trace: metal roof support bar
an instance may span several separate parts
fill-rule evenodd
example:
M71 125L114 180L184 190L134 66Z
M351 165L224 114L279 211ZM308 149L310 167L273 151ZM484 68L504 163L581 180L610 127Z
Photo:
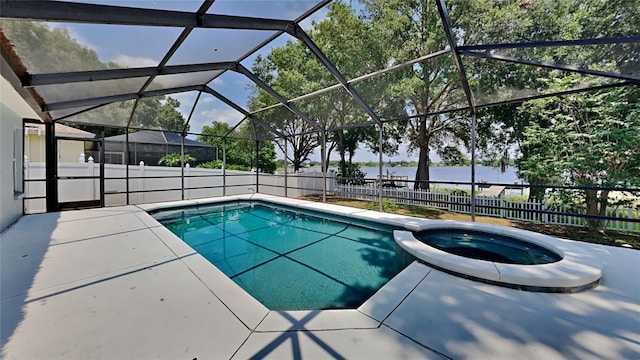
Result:
M295 31L289 33L302 41L320 61L325 66L361 107L371 118L376 124L381 124L379 117L354 89L354 88L350 86L346 79L313 41L299 25L296 25Z
M222 172L223 192L223 196L226 196L226 169L227 165L226 160L226 137L223 137L222 140L223 149L222 168Z
M490 103L477 106L477 108L487 108L504 105L520 103L533 100L545 98L552 97L567 95L578 93L593 91L603 90L611 88L626 86L632 86L635 84L632 82L619 82L621 83L608 84L583 88L567 90L563 91L537 95L533 96L523 99L516 99Z
M39 74L30 74L21 79L23 87L81 82L99 81L140 77L198 72L218 70L226 70L235 68L235 63L231 62L221 62L217 63L209 63L168 66L163 68L155 67L115 69L88 71Z
M437 0L436 2L442 23L444 32L445 32L457 70L461 79L462 85L470 108L475 112L475 109L471 91L468 82L460 56L458 52L456 39L455 39L451 29L451 23L444 0Z
M282 137L284 135L276 129L267 123L260 119L256 117L232 101L206 85L204 91L212 95L222 101L226 104L233 108L264 128L272 132L278 136Z
M348 84L352 84L385 74L389 72L404 68L429 59L438 57L449 53L451 50L440 50L440 51L426 55L410 61L395 65L391 67L370 73L347 81ZM343 86L341 84L337 84L318 90L290 99L290 102L294 102L319 95L331 91L338 89ZM268 106L257 110L253 112L254 114L263 111L271 109L282 105L280 104Z
M196 108L199 101L200 97L202 94L202 92L198 92L198 94L194 102L191 110L186 121L181 133L183 137L185 137L187 132L187 128L189 127L190 121Z
M471 170L471 221L475 221L475 154L476 120L476 111L470 87L465 73L463 64L460 58L459 50L457 48L457 42L451 29L451 23L444 0L437 0L436 2L446 37L451 48L453 59L459 74L460 78L472 115L471 138L471 153L472 157Z
M285 32L281 30L272 35L261 43L256 46L250 50L237 60L238 63L243 61L252 54L261 49L265 46L270 43ZM334 0L322 0L315 5L297 18L294 23L298 23L305 19L329 3Z
M140 94L136 93L132 93L100 97L68 101L48 104L44 106L43 111L51 111L88 106L104 104L141 98L167 95L169 94L193 91L203 91L203 85L196 85L194 86L190 86L156 90Z
M640 82L640 76L636 75L625 74L594 70L574 66L555 63L514 58L506 56L482 52L466 51L460 51L462 54L477 57L507 62L533 66L567 71L603 77Z
M629 43L635 43L640 42L640 36L633 36L629 37L621 37L603 38L583 39L550 41L536 41L524 43L512 43L469 45L458 46L458 50L489 50L502 49L525 48L555 47L566 46L604 45L608 44Z
M384 123L380 123L379 128L378 151L379 153L378 175L379 185L378 183L379 189L379 212L385 212L383 204L384 196L383 170L383 145Z
M167 52L157 67L159 70L163 70L170 59L180 47L192 31L194 27L185 27L171 47ZM213 0L205 0L197 11L195 16L199 17L203 16L213 4ZM145 92L155 79L157 75L152 75L154 76L150 76L140 89L139 93Z
M322 180L323 178L322 185L323 183L322 190L322 202L325 203L327 202L327 174L328 166L327 162L326 143L326 131L322 129L321 134L321 152L322 174Z
M632 86L635 84L630 81L616 83L575 89L574 89L531 96L526 98L521 98L502 101L489 103L487 104L476 105L476 109L483 109L498 106L522 103L528 101L545 98L559 96L592 91L595 91L625 86ZM469 106L468 107L460 108L428 113L422 113L409 116L405 116L386 119L383 120L384 123L412 119L421 116L430 116L470 110ZM332 129L328 129L330 132Z
M296 26L293 21L236 16L208 14L201 15L191 12L163 10L116 6L55 1L19 0L3 0L2 7L2 16L6 18L61 22L101 24L148 26L209 28L242 29L286 31Z
M228 131L223 137L225 139L229 137L229 135L233 133L248 117L245 117ZM233 137L231 138L238 139L243 139L245 138Z
M72 113L61 117L59 118L54 118L53 121L62 121L70 117L72 117L88 111L94 110L107 105L108 104L103 104L99 105L93 106L92 107L78 111Z
M276 99L285 106L291 111L313 127L314 128L319 131L323 129L316 123L316 122L312 120L305 114L296 107L288 102L288 101L273 89L245 67L238 63L238 72L248 77L252 81Z

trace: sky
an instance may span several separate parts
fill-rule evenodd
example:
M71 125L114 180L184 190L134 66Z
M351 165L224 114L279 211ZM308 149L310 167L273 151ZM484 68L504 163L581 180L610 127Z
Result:
M53 27L64 27L80 43L96 51L103 62L112 61L126 67L140 67L157 66L182 31L182 28L151 27L135 26L49 23ZM171 58L167 65L229 61L234 61L273 35L273 31L205 29L194 29L178 51ZM216 0L208 13L245 16L294 19L315 5L318 1L282 0ZM201 131L202 127L214 121L224 122L234 125L243 119L243 115L211 95L203 93L200 97L190 123L191 132L197 133ZM246 107L253 83L244 76L234 72L228 71L208 84L212 88L242 107ZM198 9L202 1L104 0L85 0L91 3L185 11L193 12ZM161 88L190 85L203 76L213 77L214 73L189 75L191 74L159 76L152 85ZM287 34L284 34L241 62L245 67L251 68L255 58L259 55L266 56L273 48L284 46L288 40L298 41ZM181 101L180 112L187 118L192 109L198 92L188 92L169 95ZM321 21L326 15L328 9L324 8L302 22L301 26L306 29L310 28L313 21ZM355 161L377 161L379 156L363 148L355 154ZM406 160L410 159L403 144L399 155L391 158L385 156L385 160ZM321 159L318 150L311 160ZM282 158L283 154L278 150L278 157ZM122 41L122 39L136 39L133 41Z

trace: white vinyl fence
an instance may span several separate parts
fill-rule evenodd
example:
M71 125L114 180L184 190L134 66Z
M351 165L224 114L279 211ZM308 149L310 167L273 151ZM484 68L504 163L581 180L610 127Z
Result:
M256 192L280 196L285 196L285 176L281 174L258 174L259 183L256 187L256 172L227 170L225 178L221 169L184 168L184 199L192 199L230 195L244 194ZM182 169L173 167L137 165L130 165L128 170L129 204L137 204L178 200L182 200ZM25 180L33 179L42 181L26 181L25 186L25 197L42 197L38 199L25 199L25 213L45 212L46 208L45 195L45 164L41 162L26 162L25 167ZM58 180L58 197L61 202L92 200L100 199L100 184L98 179L75 179L71 180ZM105 176L104 185L106 206L126 205L127 201L126 165L105 164ZM321 172L307 172L303 173L288 174L286 179L287 189L286 196L293 197L322 193L323 176ZM77 176L100 176L100 163L60 163L58 169L58 177ZM335 183L333 174L327 174L327 189L332 189Z
M480 194L476 195L476 215L490 216L522 221L531 221L557 225L584 226L584 218L572 216L568 213L576 214L575 210L571 211L556 204L551 205L547 198L540 202L534 201L512 201L505 198L504 194L498 197L485 197ZM449 193L445 192L431 192L406 188L383 188L383 197L398 204L418 205L461 213L471 213L471 196L460 192ZM618 207L610 209L607 215L620 218L621 219L607 221L607 229L623 231L640 232L640 223L625 221L624 218L635 219L640 219L640 209ZM379 199L379 188L375 186L343 185L336 185L335 195L346 198L374 201ZM564 214L556 214L540 213L535 211L546 211L561 212ZM587 214L584 210L577 215Z

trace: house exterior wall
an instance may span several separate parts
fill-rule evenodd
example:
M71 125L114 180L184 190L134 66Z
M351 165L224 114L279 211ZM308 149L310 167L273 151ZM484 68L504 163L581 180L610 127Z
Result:
M58 162L77 162L81 154L85 153L84 142L79 141L59 140L58 143Z
M4 78L1 78L0 89L0 170L0 213L0 231L2 231L20 217L23 213L23 202L22 197L15 193L14 180L14 150L16 141L22 142L22 118L37 118L37 114L31 109ZM22 158L17 162L19 169L15 170L22 172ZM18 154L21 158L23 154Z
M40 132L40 135L36 132L27 132L25 135L25 154L27 155L30 162L45 162L45 136L44 132Z
M39 131L36 129L27 129L25 136L24 151L28 158L29 162L45 162L45 135L43 131ZM83 141L58 140L58 162L77 162L81 154L85 152Z

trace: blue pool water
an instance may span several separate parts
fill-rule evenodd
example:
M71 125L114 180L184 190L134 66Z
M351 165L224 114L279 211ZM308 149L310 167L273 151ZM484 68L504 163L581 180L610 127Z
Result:
M539 245L519 240L511 237L475 231L448 229L444 230L431 230L415 234L416 239L424 243L444 251L469 258L504 263L526 265L532 265L556 262L562 259L560 255Z
M343 308L356 308L405 267L413 259L394 244L392 232L394 228L372 223L350 223L349 219L333 217L318 213L280 207L258 202L236 202L178 209L161 210L151 214L155 218L223 272L255 298L271 310L301 310Z

